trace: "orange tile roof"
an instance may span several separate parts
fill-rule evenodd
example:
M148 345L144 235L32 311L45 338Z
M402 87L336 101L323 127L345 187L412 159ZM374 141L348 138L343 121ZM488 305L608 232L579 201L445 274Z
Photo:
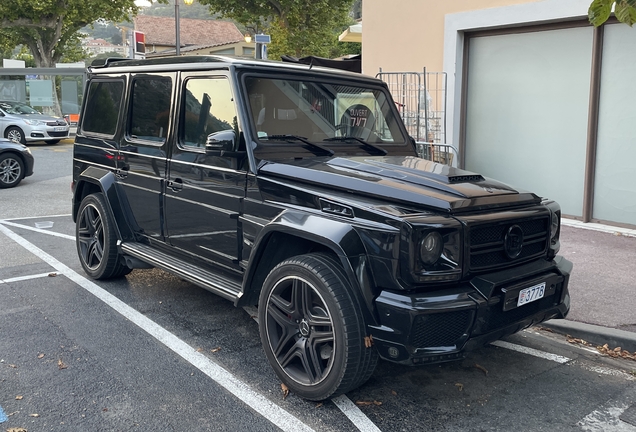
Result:
M244 36L239 30L234 23L225 21L211 20L204 20L180 18L180 42L181 46L193 45L212 45L232 43L244 40ZM162 17L143 15L139 15L134 18L135 30L145 33L146 46L157 45L175 46L175 22L173 17Z

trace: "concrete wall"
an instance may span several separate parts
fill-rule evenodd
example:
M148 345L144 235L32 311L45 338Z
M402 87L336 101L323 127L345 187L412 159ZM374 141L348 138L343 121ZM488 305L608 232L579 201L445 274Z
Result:
M433 72L443 71L444 30L445 16L449 14L466 11L500 7L517 4L536 2L536 0L369 0L363 0L363 42L362 46L363 72L368 75L375 75L381 66L384 72L401 71L422 71L423 66Z

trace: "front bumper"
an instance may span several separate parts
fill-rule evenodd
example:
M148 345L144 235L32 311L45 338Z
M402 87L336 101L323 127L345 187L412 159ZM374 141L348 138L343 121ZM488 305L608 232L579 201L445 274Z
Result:
M553 262L538 261L510 269L478 276L467 282L444 290L413 294L383 291L375 301L381 324L368 328L381 357L387 360L404 364L417 364L443 362L462 358L465 352L519 331L532 325L554 318L565 318L570 308L568 284L572 263L562 257L556 257ZM546 282L545 294L542 299L516 307L519 290Z
M70 127L57 127L60 128L64 128L61 130L57 130L53 127L36 127L29 130L25 130L25 138L27 142L38 141L61 140L69 137Z

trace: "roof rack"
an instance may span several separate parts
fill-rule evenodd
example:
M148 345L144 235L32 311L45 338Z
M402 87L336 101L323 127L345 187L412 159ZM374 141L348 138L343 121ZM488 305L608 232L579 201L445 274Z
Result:
M94 59L90 66L96 68L104 67L108 67L111 63L127 60L130 60L126 58L116 58L108 57L110 58L100 59Z

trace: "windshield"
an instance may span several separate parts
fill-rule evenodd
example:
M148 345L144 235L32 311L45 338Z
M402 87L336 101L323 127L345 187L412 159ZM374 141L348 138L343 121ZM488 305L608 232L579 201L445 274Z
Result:
M0 106L3 110L9 114L40 114L40 113L27 105L16 102L12 102L0 101Z
M258 77L247 77L246 84L252 120L252 126L259 144L270 145L289 145L300 146L317 154L340 152L351 153L350 149L355 149L355 153L386 154L392 148L403 147L407 140L399 126L400 118L396 116L392 101L382 89L368 87L361 83L349 83L345 84L287 79L273 79Z

